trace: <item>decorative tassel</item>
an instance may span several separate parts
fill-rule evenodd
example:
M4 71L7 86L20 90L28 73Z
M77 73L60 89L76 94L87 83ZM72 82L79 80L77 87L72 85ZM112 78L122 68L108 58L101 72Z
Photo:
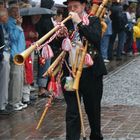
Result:
M72 47L72 45L70 39L67 37L63 40L62 45L62 49L65 51L70 51Z
M42 49L42 57L46 59L46 60L52 58L54 56L53 52L51 48L47 43L46 46L45 45Z
M57 92L57 88L55 78L56 77L52 76L50 82L48 84L48 89L47 87L48 91L49 91L54 93L54 97Z
M87 53L85 57L85 65L90 66L92 66L94 62L93 61L90 55L90 54Z

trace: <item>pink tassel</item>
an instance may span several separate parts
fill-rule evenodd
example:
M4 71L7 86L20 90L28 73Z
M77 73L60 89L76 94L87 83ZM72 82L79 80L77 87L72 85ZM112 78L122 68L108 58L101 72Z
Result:
M63 40L62 45L62 49L65 51L70 51L72 47L70 39L67 37Z
M42 56L43 58L48 59L52 58L54 55L52 50L50 46L48 44L42 48Z
M93 64L93 61L90 55L87 53L85 57L85 65L90 66L94 65Z

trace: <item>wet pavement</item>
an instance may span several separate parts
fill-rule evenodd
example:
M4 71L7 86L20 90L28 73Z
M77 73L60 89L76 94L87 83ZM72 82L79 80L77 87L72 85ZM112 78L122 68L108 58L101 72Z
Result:
M101 113L102 121L102 129L104 140L140 140L140 81L140 56L136 57L124 57L122 61L114 61L110 62L107 66L109 73L108 75L104 77L104 93L102 103L102 115ZM65 101L61 100L55 100L49 110L39 130L35 130L36 127L45 105L47 103L47 99L38 99L34 103L27 108L21 111L15 112L9 116L0 115L0 140L65 140L65 110L66 104L65 106ZM86 116L84 111L84 118L85 122L84 123L86 130L86 135L88 138L90 131Z

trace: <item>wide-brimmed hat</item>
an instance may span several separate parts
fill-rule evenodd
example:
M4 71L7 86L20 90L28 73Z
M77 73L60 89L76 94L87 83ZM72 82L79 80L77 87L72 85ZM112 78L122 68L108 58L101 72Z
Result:
M73 1L77 1L81 3L86 3L88 1L86 0L66 0L66 1L62 3L65 5L66 5L70 2Z

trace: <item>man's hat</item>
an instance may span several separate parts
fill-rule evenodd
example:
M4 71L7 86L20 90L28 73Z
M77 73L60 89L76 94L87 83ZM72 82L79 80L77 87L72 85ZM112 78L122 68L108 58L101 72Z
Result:
M68 0L62 3L65 5L66 5L70 2L73 1L77 1L81 3L86 3L88 1L86 0Z

